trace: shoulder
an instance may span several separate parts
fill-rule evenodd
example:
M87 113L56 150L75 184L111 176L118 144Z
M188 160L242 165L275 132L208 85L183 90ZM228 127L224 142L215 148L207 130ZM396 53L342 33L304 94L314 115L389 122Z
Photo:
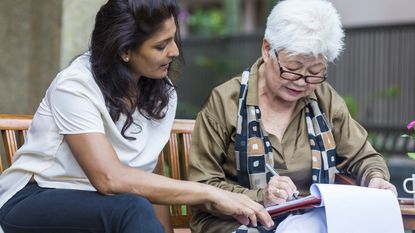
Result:
M229 80L214 88L211 93L210 98L226 100L234 99L238 100L239 96L241 80L241 79L240 75Z
M90 59L90 55L88 53L84 53L86 54L81 55L74 60L68 67L63 70L58 74L58 78L60 82L63 82L69 80L73 80L81 83L90 84L96 84L93 75L91 67Z
M76 58L67 68L66 68L61 71L55 78L50 86L48 90L49 93L53 93L57 90L69 92L74 93L82 93L91 97L94 96L100 98L102 95L100 89L97 84L93 76L90 64L89 57L90 57L88 53L86 53Z
M214 88L200 113L206 117L211 121L217 124L221 125L221 127L230 129L236 124L238 104L240 88L241 77L235 77Z
M335 89L327 82L324 82L316 88L315 93L316 94L318 98L325 99L334 97L339 95Z
M345 102L341 95L327 82L323 82L314 92L320 107L325 113L330 115L333 117L340 114L348 114L348 110Z
M211 93L203 109L206 109L211 110L221 108L225 108L229 107L238 103L240 88L241 77L238 76L233 78L214 88Z

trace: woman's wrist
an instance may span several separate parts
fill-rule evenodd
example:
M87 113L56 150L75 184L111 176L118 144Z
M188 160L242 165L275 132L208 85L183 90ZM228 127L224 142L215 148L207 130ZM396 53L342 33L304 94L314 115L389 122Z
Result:
M388 181L388 180L383 173L382 173L378 171L374 171L370 173L364 178L363 182L363 186L367 187L371 180L375 178L379 178L384 180L387 181Z
M213 204L220 196L219 192L222 191L218 188L214 187L210 185L204 185L204 190L203 195L202 193L204 203L208 203Z
M214 208L214 204L221 198L220 191L222 191L221 189L214 187L210 185L204 185L204 193L202 194L203 198L202 197L203 203L207 211L215 215L220 215L220 212Z

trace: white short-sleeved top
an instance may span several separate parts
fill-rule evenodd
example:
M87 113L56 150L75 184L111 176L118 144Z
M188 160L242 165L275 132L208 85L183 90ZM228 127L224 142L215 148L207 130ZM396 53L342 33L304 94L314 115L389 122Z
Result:
M167 115L160 121L149 120L136 111L133 115L134 122L124 134L136 138L136 140L125 139L120 133L125 121L125 115L121 115L119 120L114 123L109 114L102 94L91 73L89 57L89 52L77 58L70 66L59 73L53 81L34 116L33 121L29 129L25 144L16 152L12 166L0 175L0 207L27 184L33 175L40 187L88 190L95 190L74 157L64 138L64 134L103 133L112 145L121 162L129 166L152 172L156 165L158 156L168 139L175 115L177 100L176 92L173 91L168 105L165 110Z

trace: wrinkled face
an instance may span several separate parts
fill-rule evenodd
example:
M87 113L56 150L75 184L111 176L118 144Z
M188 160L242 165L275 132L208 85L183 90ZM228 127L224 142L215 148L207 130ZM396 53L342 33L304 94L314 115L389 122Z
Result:
M281 67L284 72L283 77L292 77L290 73L300 74L295 77L300 77L300 75L307 76L324 76L325 74L327 65L325 59L321 56L316 58L308 55L294 55L290 56L283 51L278 51L278 58L274 50L269 50L266 52L267 59L264 58L265 72L265 78L266 86L271 94L284 102L295 102L302 98L310 95L320 84L315 84L307 83L304 77L302 77L296 80L289 80L281 78ZM310 80L312 79L306 78Z
M134 76L138 78L142 76L155 79L161 79L167 76L170 64L173 58L179 55L179 51L174 39L176 28L175 22L173 17L172 17L164 21L161 30L157 32L142 44L142 46L135 50L130 50L122 56L123 60L128 63L128 66Z

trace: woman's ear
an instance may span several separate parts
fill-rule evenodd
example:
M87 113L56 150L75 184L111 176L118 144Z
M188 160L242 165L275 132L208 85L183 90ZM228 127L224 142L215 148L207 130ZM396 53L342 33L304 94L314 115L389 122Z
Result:
M129 48L128 50L127 50L120 54L121 59L125 62L128 63L130 60L130 55L131 53Z
M264 38L263 41L261 50L262 54L262 58L265 63L266 63L270 60L270 56L269 53L271 49L271 45L270 44L267 40L267 39Z

